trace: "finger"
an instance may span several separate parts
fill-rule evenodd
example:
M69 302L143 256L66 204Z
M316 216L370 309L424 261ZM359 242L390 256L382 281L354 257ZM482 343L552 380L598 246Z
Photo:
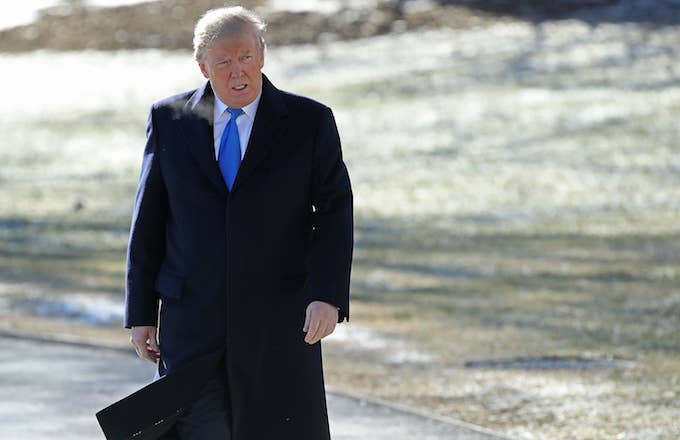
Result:
M144 359L150 362L155 365L157 362L156 358L150 354L146 354L148 355L145 355L143 359Z
M309 304L306 309L306 313L305 322L303 326L303 332L308 332L311 316L311 308Z
M142 354L142 358L151 362L155 364L156 362L157 356L155 352L148 350L145 346L144 348L140 350Z
M333 333L335 326L335 324L332 319L328 322L323 335L322 338L324 338Z
M151 362L156 363L157 361L160 357L160 352L152 351L148 350L147 352L148 358Z
M305 339L309 344L315 343L315 339L321 323L319 318L315 315L312 315L309 330Z
M137 338L131 338L131 342L137 353L141 358L142 356L143 348L145 347L146 343L142 341Z
M145 347L146 351L151 354L155 357L157 357L160 355L160 351L158 348L154 348L149 344L147 343Z
M331 320L327 318L318 319L318 326L315 333L309 333L310 339L309 344L313 344L319 341L328 334L330 325L331 325Z
M312 344L317 342L321 340L325 336L326 326L323 324L321 324L312 342Z
M156 356L160 355L160 352L159 348L154 348L149 344L147 344L146 347L145 347L148 352L154 354L152 355Z
M137 355L142 359L147 360L153 363L157 362L156 361L154 353L148 349L146 341L142 341L136 337L132 342L135 348Z
M317 336L316 341L320 341L321 340L329 334L330 325L328 321L325 321L320 327L318 333L317 331Z
M314 321L313 320L311 325L310 323L310 328L305 338L305 342L309 344L313 344L315 341L316 333L316 329L318 329L318 325L314 325Z
M153 329L149 331L149 335L148 344L150 350L155 352L159 352L160 350L158 345L156 336L157 334L156 329Z
M146 348L146 344L140 346L139 345L135 345L135 349L138 356L142 359L150 361L155 363L155 359L154 361L151 356L151 352Z
M336 327L337 322L335 321L334 321L330 323L329 324L324 335L324 337L325 337L333 333Z

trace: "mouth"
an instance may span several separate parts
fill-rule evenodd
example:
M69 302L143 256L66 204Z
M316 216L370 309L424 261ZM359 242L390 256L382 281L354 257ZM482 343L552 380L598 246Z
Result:
M238 92L242 91L246 89L248 85L246 84L241 84L231 87L231 89Z

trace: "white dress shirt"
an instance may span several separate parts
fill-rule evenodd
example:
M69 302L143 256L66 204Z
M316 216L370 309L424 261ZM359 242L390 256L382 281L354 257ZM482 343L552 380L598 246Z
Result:
M239 136L241 156L242 161L245 154L252 129L255 117L261 96L261 89L256 98L249 104L242 108L243 112L236 120ZM219 156L221 137L226 126L232 115L227 110L228 106L221 101L215 94L214 96L214 123L213 125L214 139L215 159L217 160Z

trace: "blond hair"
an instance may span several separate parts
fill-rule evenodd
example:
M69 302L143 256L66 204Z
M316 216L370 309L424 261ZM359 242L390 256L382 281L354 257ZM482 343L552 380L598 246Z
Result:
M240 6L234 7L226 7L209 10L200 18L195 27L193 40L194 58L199 62L203 61L207 47L213 42L221 38L226 37L242 35L251 32L256 39L259 49L264 52L266 45L263 35L266 28L265 22L254 12Z

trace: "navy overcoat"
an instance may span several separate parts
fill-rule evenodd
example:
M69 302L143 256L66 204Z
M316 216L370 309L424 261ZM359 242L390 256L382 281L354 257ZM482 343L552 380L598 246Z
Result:
M306 307L311 301L321 300L340 307L340 321L349 317L349 284L353 239L352 193L334 118L329 108L313 100L278 90L263 74L263 89L248 146L231 192L226 187L214 154L212 125L214 96L209 82L196 90L155 102L150 112L140 180L134 207L127 260L125 326L158 325L161 351L160 373L165 374L211 352L223 350L231 411L233 440L261 440L266 439L329 440L320 343L305 344L303 329Z

